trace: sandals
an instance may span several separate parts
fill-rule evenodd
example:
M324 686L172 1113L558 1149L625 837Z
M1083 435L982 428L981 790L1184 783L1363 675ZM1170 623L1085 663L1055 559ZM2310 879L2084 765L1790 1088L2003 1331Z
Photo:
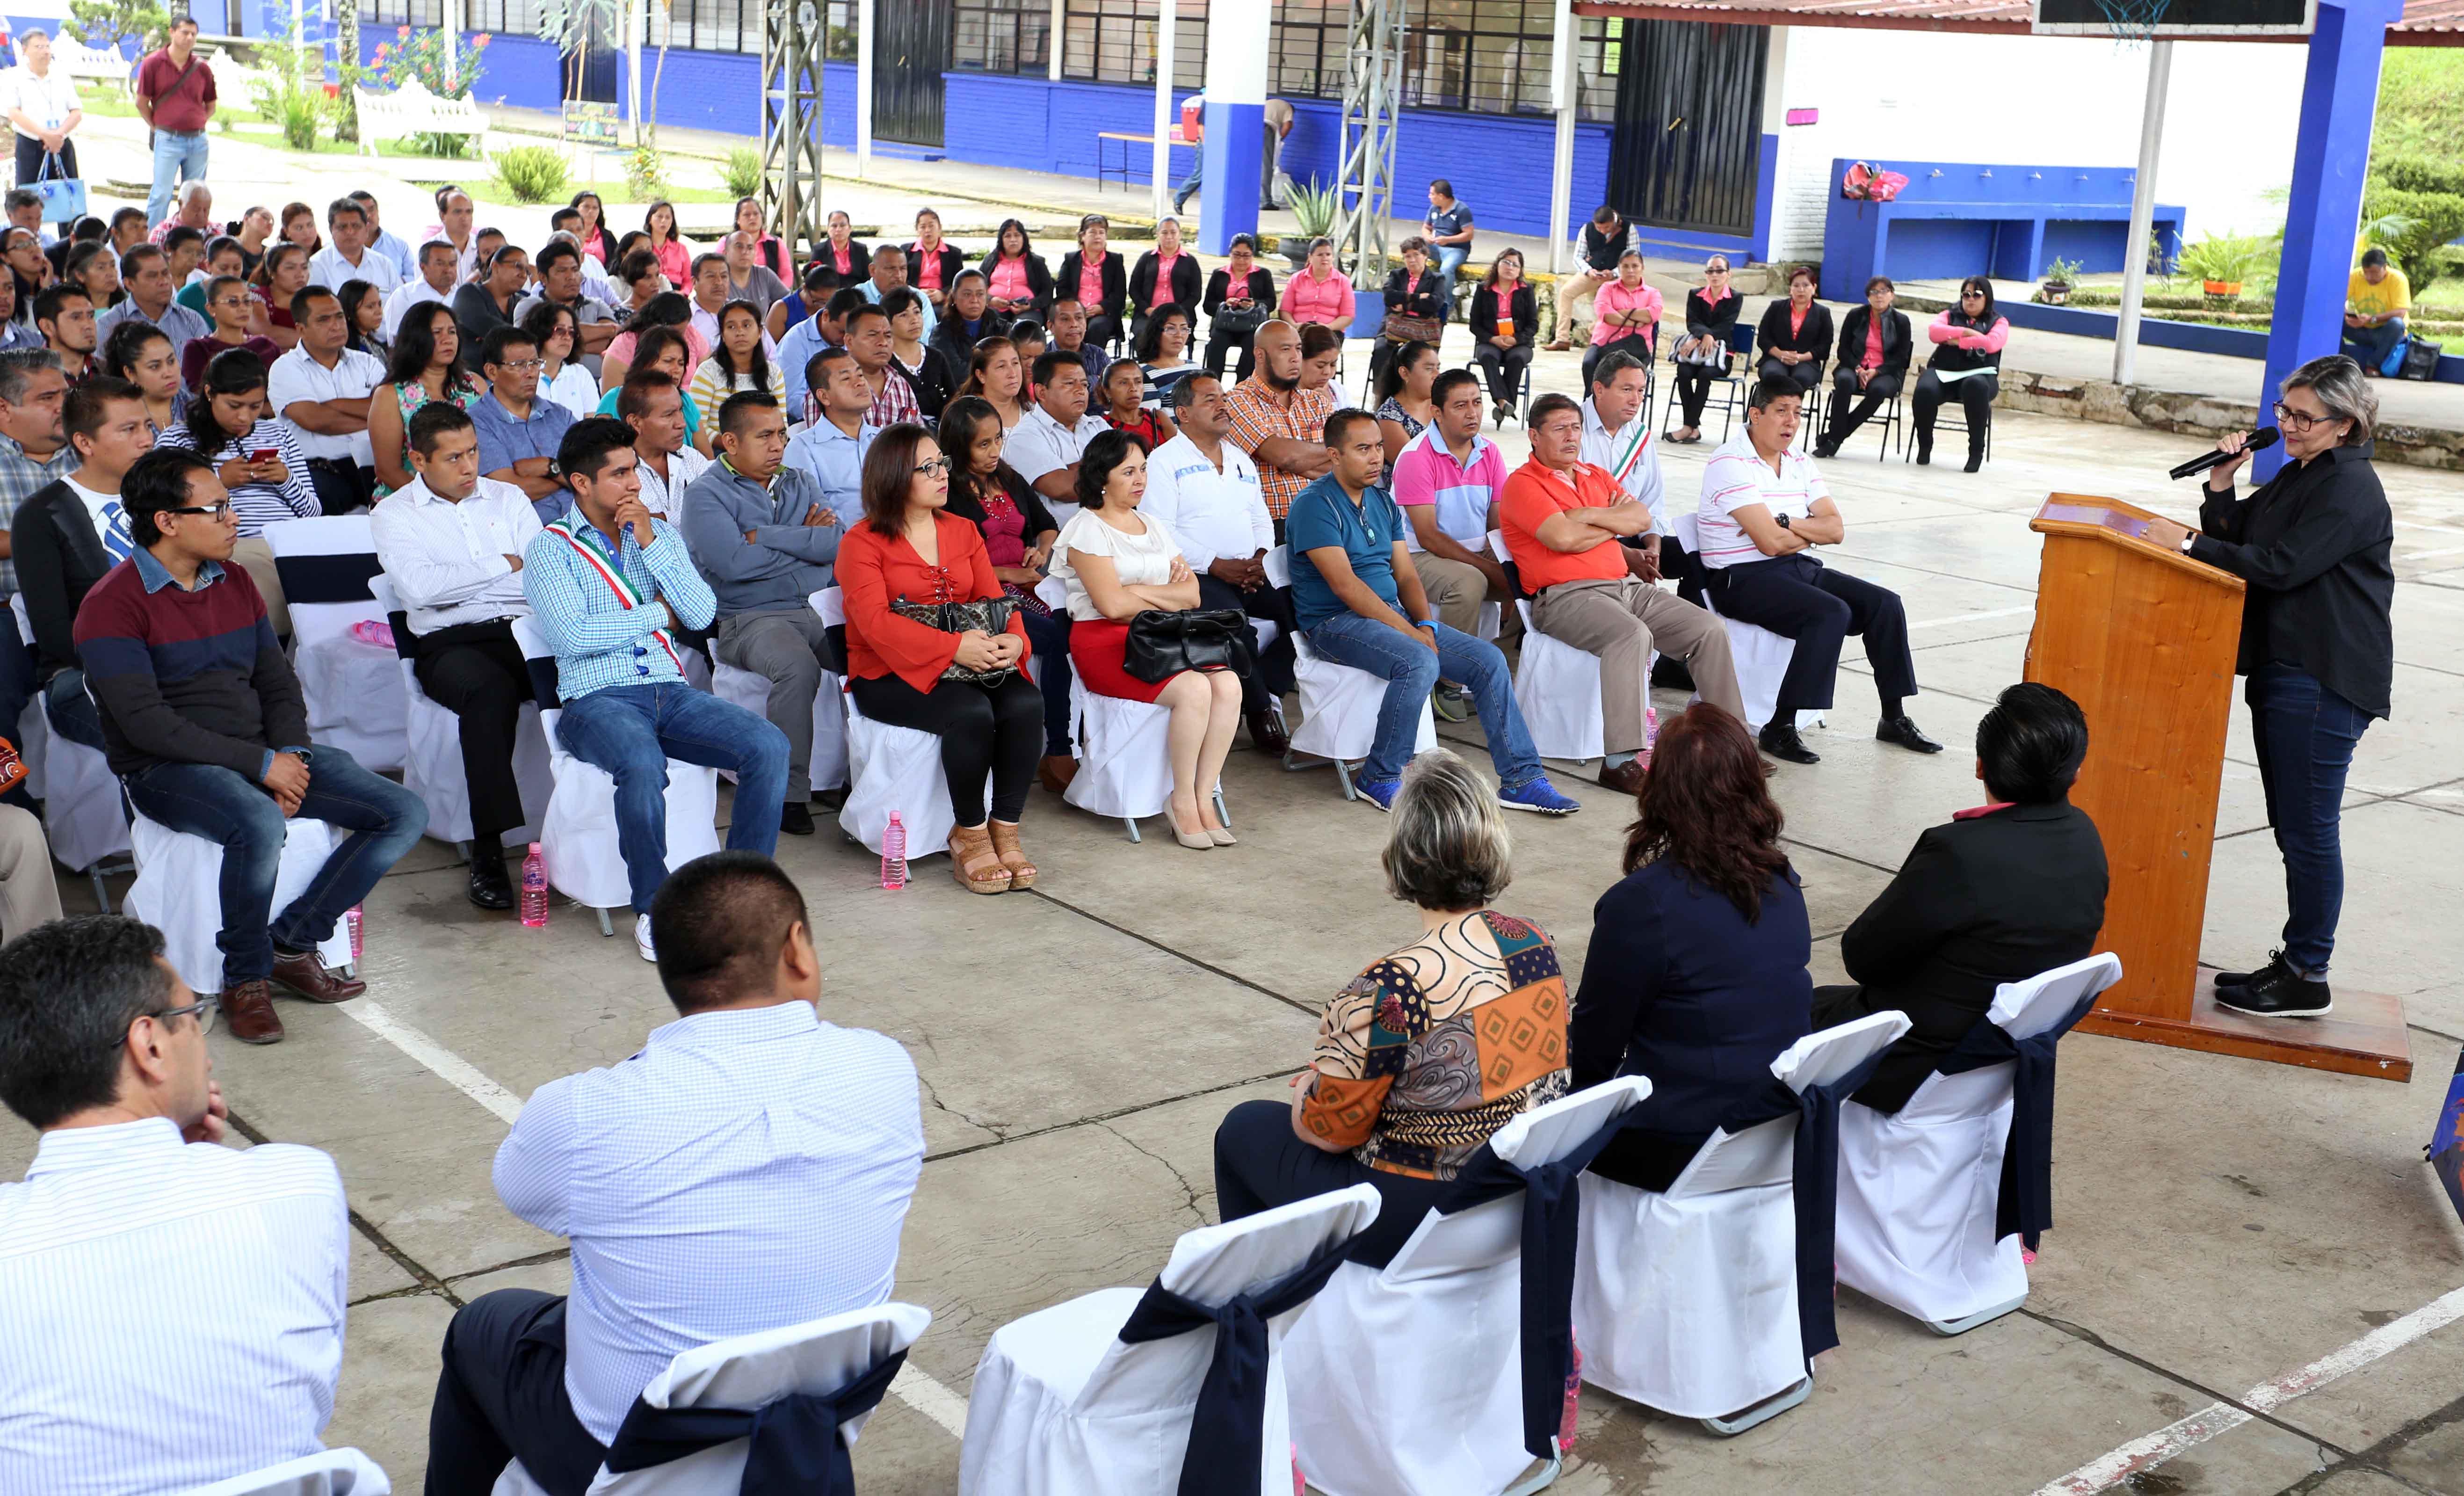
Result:
M999 857L984 827L953 827L948 844L954 878L962 887L977 894L997 894L1006 891L1013 886L1014 874Z
M1022 853L1018 824L992 821L988 823L991 846L1001 864L1010 874L1010 886L1014 891L1032 888L1040 869Z

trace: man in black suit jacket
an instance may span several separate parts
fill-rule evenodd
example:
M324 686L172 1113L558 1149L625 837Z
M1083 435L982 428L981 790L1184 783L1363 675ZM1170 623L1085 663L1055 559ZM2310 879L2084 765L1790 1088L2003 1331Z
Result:
M105 747L95 704L84 689L83 671L72 638L76 615L88 591L133 549L125 517L118 508L121 478L155 441L141 392L132 383L99 375L70 390L63 410L64 432L82 464L66 476L36 491L18 508L11 531L11 550L34 638L36 671L53 728L72 740L100 750Z
M2109 876L2100 835L2091 819L2066 800L2087 749L2087 729L2078 705L2055 688L2032 683L2008 688L1977 727L1977 771L1993 803L1925 831L1893 882L1843 935L1841 954L1856 985L1816 988L1813 1020L1817 1029L1892 1008L1906 1014L1914 1027L1889 1049L1857 1101L1894 1113L1989 1010L1999 983L2022 980L2089 956L2101 927Z

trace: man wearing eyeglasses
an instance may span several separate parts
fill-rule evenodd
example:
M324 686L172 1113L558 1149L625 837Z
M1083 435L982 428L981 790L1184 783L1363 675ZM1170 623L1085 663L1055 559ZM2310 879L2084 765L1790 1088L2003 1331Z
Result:
M23 1181L0 1186L0 1404L11 1411L0 1443L0 1488L70 1496L193 1488L319 1452L341 1365L349 1249L347 1205L337 1167L325 1153L291 1144L225 1149L226 1111L206 1045L218 1000L196 998L165 959L162 935L136 919L107 915L49 922L0 947L0 1100L42 1134Z
M301 688L275 638L262 598L244 570L229 564L238 528L229 496L209 461L189 450L159 448L137 460L121 483L121 503L137 549L92 588L79 609L73 637L100 711L107 758L138 811L170 829L200 836L223 847L220 899L224 1010L234 1037L252 1045L279 1042L284 1030L270 1000L275 993L335 1003L361 995L365 983L329 972L316 952L420 835L428 816L418 797L364 769L341 748L312 745ZM347 834L302 893L277 913L272 909L275 881L291 819L321 820Z
M500 326L487 334L482 368L492 389L470 409L478 434L480 465L484 476L518 488L531 499L541 524L553 521L569 506L570 496L554 472L554 455L576 417L558 402L537 398L543 363L533 336L517 327Z

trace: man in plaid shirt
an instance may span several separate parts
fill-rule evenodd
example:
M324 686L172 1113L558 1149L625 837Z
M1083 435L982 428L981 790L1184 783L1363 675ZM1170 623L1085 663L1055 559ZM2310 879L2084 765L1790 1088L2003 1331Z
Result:
M1257 373L1241 384L1226 400L1231 440L1254 459L1277 542L1285 539L1286 517L1293 500L1306 485L1331 471L1331 458L1322 440L1326 419L1338 406L1331 384L1309 389L1302 388L1302 358L1299 330L1282 319L1271 319L1261 325L1252 341Z
M848 312L845 323L847 349L876 394L865 420L877 430L904 422L921 424L924 420L918 402L903 371L893 366L893 341L888 317L877 305L867 305Z

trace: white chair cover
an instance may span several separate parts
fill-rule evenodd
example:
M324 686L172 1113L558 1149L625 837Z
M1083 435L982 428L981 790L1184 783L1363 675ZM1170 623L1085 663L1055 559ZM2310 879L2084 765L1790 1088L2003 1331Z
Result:
M132 845L137 874L125 899L124 913L163 931L166 957L184 981L200 996L219 993L223 984L223 956L215 941L221 928L219 886L223 847L199 836L173 831L140 813L132 821ZM334 848L349 834L320 821L296 818L289 820L269 913L277 916L307 889ZM353 964L347 924L338 920L334 935L319 946L318 955L329 968L341 969Z
M813 790L834 789L847 784L848 762L846 727L845 680L838 672L822 671L812 708L813 744L810 769ZM769 681L756 672L719 661L714 665L708 689L721 698L766 719Z
M389 1496L392 1488L386 1473L359 1449L346 1447L323 1450L249 1474L188 1489L180 1496Z
M1374 745L1376 722L1387 683L1366 671L1327 660L1314 652L1305 636L1296 635L1294 672L1302 720L1290 733L1292 753L1346 762L1364 759ZM1265 567L1270 584L1288 585L1288 547L1279 545L1267 553ZM1415 756L1437 746L1433 715L1423 702L1414 747Z
M850 693L843 698L848 790L839 814L842 833L880 856L891 813L897 813L905 829L908 862L944 852L955 825L937 737L918 730L878 723L865 716ZM833 587L815 593L810 601L826 627L843 627L845 620L841 589Z
M19 746L28 769L29 793L42 799L45 834L55 860L79 873L132 850L130 824L120 784L103 753L51 732L45 692L38 688L21 721ZM21 638L32 648L33 632L22 593L11 596L11 605Z
M1604 722L1598 656L1545 635L1534 627L1529 602L1517 598L1514 603L1524 629L1520 660L1514 675L1514 695L1537 752L1544 758L1579 760L1604 758ZM1511 561L1501 530L1489 532L1489 547L1500 560Z
M398 659L407 703L407 750L402 781L425 804L429 812L426 835L456 846L473 840L468 786L461 757L459 719L452 712L426 696L408 658ZM524 846L538 838L537 823L551 795L550 752L535 703L521 707L514 761L516 780L530 822L505 834L507 846ZM369 583L376 605L388 618L402 607L388 578L381 574Z
M2018 1235L1995 1238L2000 1178L2013 1109L2013 1065L2006 1063L1925 1080L1898 1113L1883 1113L1851 1100L1841 1108L1837 1254L1840 1281L1920 1320L1942 1325L2023 1302L2029 1287ZM2105 952L2022 982L2000 985L1987 1018L2018 1041L2045 1032L2080 1001L2121 979L2120 958Z
M1808 1377L1798 1313L1795 1208L1793 1182L1796 1116L1792 1113L1732 1133L1716 1130L1664 1194L1639 1190L1589 1173L1583 1178L1573 1316L1584 1381L1664 1412L1696 1419L1724 1418L1786 1392ZM1772 1061L1771 1072L1793 1089L1833 1083L1887 1045L1909 1026L1904 1015L1890 1011L1807 1036Z
M330 566L351 571L355 561L371 577L378 569L371 519L364 515L275 521L261 532L285 578L286 602L292 622L294 666L302 685L311 732L317 742L341 747L371 771L400 770L406 765L407 702L395 651L354 639L349 630L363 621L385 622L385 614L365 585L349 588L360 595L346 602L298 602L310 589L295 586L293 579L313 576Z
M601 910L631 908L630 885L618 838L614 805L615 784L610 774L567 753L556 735L561 709L540 712L541 730L548 746L552 789L539 834L545 873L552 886L586 907ZM716 769L667 759L667 866L671 869L720 848L716 828ZM535 619L516 618L511 626L525 658L536 661L553 656Z
M1073 673L1070 688L1073 737L1080 749L1080 768L1063 797L1067 803L1096 814L1131 821L1165 812L1173 785L1167 739L1171 714L1169 707L1091 693Z
M1120 1287L1092 1292L1012 1321L995 1332L981 1356L971 1392L958 1486L960 1496L1167 1496L1177 1485L1198 1397L1214 1350L1215 1332L1206 1330L1130 1346L1117 1333L1144 1294L1141 1288ZM1374 1186L1361 1184L1181 1235L1158 1281L1170 1291L1212 1306L1271 1286L1372 1222L1380 1203ZM1258 1490L1261 1496L1288 1496L1292 1489L1289 1415L1281 1345L1304 1308L1268 1320L1269 1368Z
M1382 1272L1355 1263L1340 1268L1289 1336L1285 1349L1298 1458L1309 1484L1329 1496L1491 1496L1507 1488L1534 1461L1524 1445L1520 1318L1522 1198L1518 1193L1446 1216L1432 1210ZM1529 1169L1568 1155L1650 1093L1648 1079L1625 1076L1565 1097L1515 1119L1490 1140L1497 1156Z
M1777 695L1793 657L1793 642L1761 627L1722 616L1713 600L1713 592L1705 589L1705 607L1721 620L1727 633L1749 729L1758 732L1769 723L1776 709ZM1671 517L1671 532L1689 552L1700 555L1699 514L1690 512ZM1818 725L1820 712L1799 712L1797 726Z

